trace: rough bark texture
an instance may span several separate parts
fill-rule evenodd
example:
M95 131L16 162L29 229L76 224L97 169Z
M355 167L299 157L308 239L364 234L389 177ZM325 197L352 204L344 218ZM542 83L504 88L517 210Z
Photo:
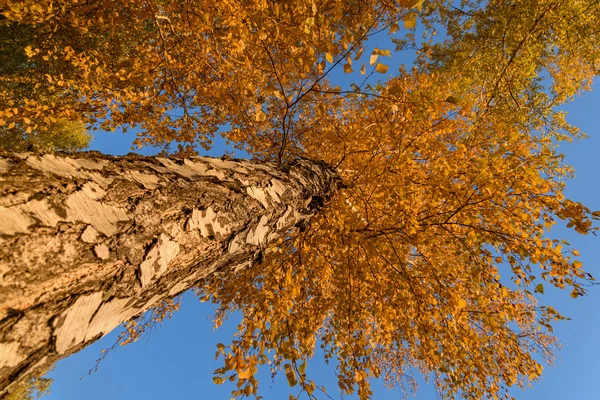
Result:
M285 234L294 226L307 221L321 202L336 190L337 179L332 171L317 163L302 161L283 167L244 160L229 160L198 157L186 160L136 156L112 157L93 152L72 155L0 154L0 398L25 379L60 359L81 349L109 332L123 322L140 315L162 300L176 296L194 285L207 275L225 268L243 268L252 264L268 241Z

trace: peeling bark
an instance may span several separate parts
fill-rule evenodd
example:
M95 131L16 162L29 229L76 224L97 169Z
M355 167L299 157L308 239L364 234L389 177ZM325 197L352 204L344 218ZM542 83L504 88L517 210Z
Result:
M112 157L93 152L72 155L0 154L0 398L24 380L60 359L83 348L124 322L145 312L160 300L174 297L216 271L250 265L269 241L284 235L297 224L306 222L315 211L313 198L328 197L336 190L338 180L330 169L317 163L302 161L283 167L244 160L228 160L199 157L184 160L136 156Z

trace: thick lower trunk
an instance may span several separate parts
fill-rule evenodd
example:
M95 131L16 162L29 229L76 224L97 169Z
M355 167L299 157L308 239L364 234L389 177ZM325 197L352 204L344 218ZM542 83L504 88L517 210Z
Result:
M324 166L304 161L280 168L274 165L248 161L204 158L180 159L155 158L132 155L116 157L90 152L67 156L20 154L0 154L0 397L24 379L60 359L81 349L109 332L123 322L141 314L162 300L173 297L191 287L208 274L227 268L241 268L251 265L267 242L288 232L292 227L307 220L313 214L315 205L332 194L336 187L336 175Z

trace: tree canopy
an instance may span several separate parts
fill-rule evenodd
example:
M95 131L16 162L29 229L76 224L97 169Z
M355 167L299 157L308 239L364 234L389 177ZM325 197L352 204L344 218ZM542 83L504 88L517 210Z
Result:
M41 111L48 111L53 103L63 96L57 93L38 93L39 85L31 78L32 68L35 64L28 58L24 48L29 45L34 36L35 29L31 25L7 24L6 19L0 19L0 77L0 99L3 117L0 117L0 149L11 151L24 151L30 148L46 151L70 151L81 150L89 146L92 137L86 130L85 123L78 119L76 113L72 114L75 118L47 115L38 123L33 122L26 114L19 117L23 105L29 104L30 98L36 96L40 101Z
M192 154L196 145L209 148L216 133L258 158L282 162L298 157L323 160L336 168L346 186L311 223L268 248L260 267L216 276L197 290L201 298L218 304L217 323L237 309L243 313L238 335L229 346L217 345L224 366L215 372L215 382L236 381L233 397L258 396L257 368L268 363L273 372L283 371L291 387L298 385L312 399L317 388L305 366L319 344L336 364L340 387L346 394L357 390L362 400L371 397L370 378L383 377L388 384L412 390L414 371L431 377L444 395L471 398L508 397L508 386L524 387L538 379L557 347L551 324L566 317L550 306L539 306L536 300L547 284L568 290L576 299L593 280L577 259L578 251L549 233L558 218L580 234L589 234L600 215L562 194L572 172L557 147L562 142L585 136L567 122L559 107L589 88L600 70L600 5L596 0L448 1L303 0L273 1L93 0L23 0L2 2L3 31L27 31L27 41L13 42L15 54L2 70L0 90L0 124L5 131L30 132L61 121L80 121L91 129L142 128L135 145L179 146L178 155ZM416 54L415 64L392 72L384 60L410 51ZM377 34L389 36L395 48L373 48L368 40ZM354 82L346 88L330 83L333 73L348 73ZM145 325L131 325L123 342L136 338Z

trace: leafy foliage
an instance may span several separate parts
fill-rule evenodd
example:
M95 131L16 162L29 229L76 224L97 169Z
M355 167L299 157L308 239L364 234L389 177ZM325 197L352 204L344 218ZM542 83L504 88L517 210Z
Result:
M34 27L23 25L15 24L10 26L0 24L0 111L0 147L9 151L24 151L32 147L44 151L69 151L82 150L89 146L92 136L88 133L84 123L74 117L78 113L71 111L62 116L53 117L55 107L65 95L54 93L37 94L39 86L30 74L43 73L43 70L29 60L26 51L35 35ZM29 98L38 95L38 110L44 114L41 123L37 123L25 114L30 110L22 105L34 105ZM0 19L0 23L7 21Z
M38 150L50 152L57 151L73 151L82 150L88 147L92 138L81 121L58 120L45 126L40 126L36 132L25 133L17 129L6 127L0 128L0 148L10 151L25 151L32 148Z
M1 99L8 105L0 114L4 126L43 126L77 114L86 123L105 129L140 126L143 130L136 144L168 145L180 141L180 154L189 154L196 143L208 148L217 130L234 144L259 158L282 162L299 156L323 160L336 167L347 185L312 222L266 250L261 266L215 276L197 291L203 300L217 303L216 324L238 309L244 315L233 343L216 347L224 365L215 372L214 382L236 381L233 397L258 396L257 368L266 363L312 399L320 388L308 375L307 363L319 345L328 361L335 359L340 390L369 399L371 378L383 377L388 385L415 390L414 373L421 373L433 380L443 395L470 398L509 397L510 386L526 387L538 378L558 346L551 326L564 318L556 309L536 303L546 284L570 290L573 298L584 294L593 277L583 270L576 250L550 235L557 218L581 234L593 233L592 223L600 214L562 195L572 171L556 148L562 142L585 136L567 122L558 107L589 87L600 70L599 4L591 0L460 1L350 1L322 0L193 2L153 0L86 2L12 1L2 10L4 29L29 31L24 52L4 73ZM381 60L407 50L417 50L414 68L401 67L391 78L374 83L372 75L389 76L390 67ZM397 49L367 49L367 39L379 32L388 32ZM357 75L362 76L346 89L329 82L332 70ZM152 325L140 320L129 326L123 344L134 340ZM163 304L149 322L167 318L178 303ZM423 39L416 40L415 29L424 27Z
M275 102L293 102L293 93L312 81L318 80L326 68L325 54L335 58L335 65L360 51L362 40L376 29L401 19L407 10L387 2L335 1L318 2L292 1L279 4L266 1L142 1L117 0L81 2L77 0L24 0L6 3L1 12L5 18L2 22L8 30L30 29L32 33L26 48L28 74L15 73L4 77L9 85L32 84L36 90L13 100L10 88L2 95L9 107L16 107L21 111L16 115L6 108L0 115L5 124L21 126L26 118L36 126L58 117L71 118L75 112L86 117L84 121L106 130L139 126L144 130L136 144L168 145L171 141L195 143L208 147L215 132L225 124L231 127L229 135L236 140L257 131L270 122Z
M24 384L20 386L6 397L6 400L33 400L40 399L41 397L50 393L50 390L53 379L45 377L47 372L42 374L42 376L30 379L29 381Z
M567 219L581 234L589 232L591 215L586 208L562 197L563 181L570 173L549 136L527 134L491 113L477 113L477 103L466 98L458 104L446 101L458 84L440 74L439 81L426 74L403 73L386 84L397 94L346 102L338 124L323 125L319 135L305 135L302 150L337 166L348 186L304 232L298 232L273 250L260 267L216 278L200 291L205 301L211 299L219 305L218 318L238 309L244 314L239 336L228 350L221 349L226 365L215 372L225 378L233 372L241 386L237 395L257 389L254 379L240 377L239 372L269 361L264 355L273 352L272 370L291 364L304 391L311 394L316 385L298 370L313 355L319 338L327 360L336 358L340 390L350 394L356 387L361 398L371 395L369 378L382 376L390 386L400 385L408 390L414 385L413 371L432 377L440 390L448 396L460 395L471 399L506 394L509 386L525 387L541 375L542 361L551 362L558 343L551 335L553 321L564 319L553 307L538 305L530 290L542 280L582 295L589 276L582 269L575 252L564 248L560 241L546 238L556 216ZM231 290L231 281L236 281L236 291Z

